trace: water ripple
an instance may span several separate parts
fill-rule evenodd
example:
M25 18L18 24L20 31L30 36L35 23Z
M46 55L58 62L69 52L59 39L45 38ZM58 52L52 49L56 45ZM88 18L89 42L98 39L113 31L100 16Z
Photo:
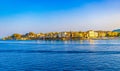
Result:
M58 53L56 54L61 53L69 53L67 54L72 53L89 53L102 54L120 54L120 51L58 51L44 50L0 50L0 53L54 53L54 54Z

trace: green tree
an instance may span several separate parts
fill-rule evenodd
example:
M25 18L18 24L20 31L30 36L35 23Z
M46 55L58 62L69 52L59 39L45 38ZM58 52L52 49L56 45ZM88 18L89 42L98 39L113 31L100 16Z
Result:
M20 34L16 33L12 35L12 38L15 39L19 39L23 36Z

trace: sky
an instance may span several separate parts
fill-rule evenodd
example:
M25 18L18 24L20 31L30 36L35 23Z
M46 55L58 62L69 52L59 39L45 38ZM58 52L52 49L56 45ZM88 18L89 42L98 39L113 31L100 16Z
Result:
M115 29L119 29L120 27L120 0L0 0L0 37L2 37L10 35L14 33L19 33L24 34L31 31L37 33L43 32L44 33L48 32L63 31L70 31L70 30L74 31L78 31L97 30L107 30L111 31Z

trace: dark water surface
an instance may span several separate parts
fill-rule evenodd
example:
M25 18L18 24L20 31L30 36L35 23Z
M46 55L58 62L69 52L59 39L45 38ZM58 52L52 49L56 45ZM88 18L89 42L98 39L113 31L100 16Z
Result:
M43 41L0 41L0 71L120 71L120 40L86 40L82 41Z

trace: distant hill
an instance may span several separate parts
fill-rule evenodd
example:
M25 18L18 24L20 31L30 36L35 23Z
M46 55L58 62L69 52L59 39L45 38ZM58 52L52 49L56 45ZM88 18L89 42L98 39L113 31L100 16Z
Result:
M113 30L113 32L120 32L120 29L115 29L117 30Z

